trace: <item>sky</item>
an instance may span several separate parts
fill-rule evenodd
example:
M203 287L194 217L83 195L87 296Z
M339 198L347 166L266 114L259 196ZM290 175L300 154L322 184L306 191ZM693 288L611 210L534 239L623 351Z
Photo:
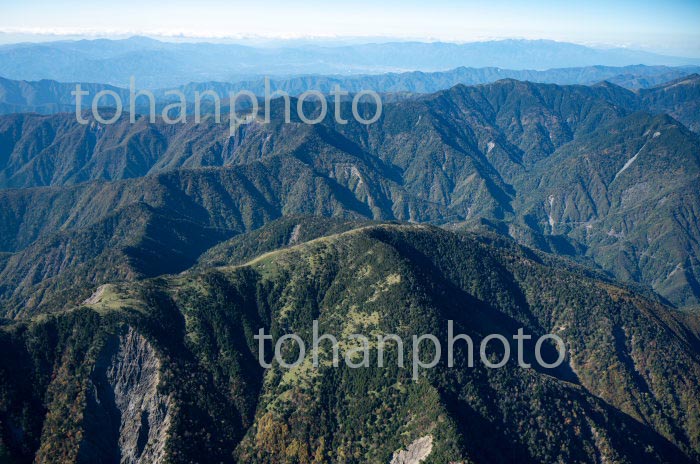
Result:
M59 0L48 1L26 0L0 0L0 32L4 32L5 42L23 36L49 34L111 37L134 35L146 35L159 37L182 36L197 38L309 38L362 37L460 42L513 38L558 40L596 46L626 47L682 56L700 57L700 0L619 0L574 0L564 1L542 0L520 1L393 0L319 1L244 0L161 1L147 0L93 1Z

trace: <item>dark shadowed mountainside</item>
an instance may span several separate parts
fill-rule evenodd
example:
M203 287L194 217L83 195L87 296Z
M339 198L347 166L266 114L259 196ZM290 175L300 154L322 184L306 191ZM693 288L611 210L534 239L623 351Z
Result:
M0 160L0 183L13 189L1 191L0 251L14 254L0 261L5 268L0 301L8 301L4 314L33 314L41 301L53 301L44 279L54 278L85 259L72 259L73 252L89 260L118 244L143 243L159 254L157 242L141 242L146 233L136 233L160 217L171 217L186 229L164 228L163 242L187 243L216 229L210 241L203 241L201 251L221 240L257 228L276 218L296 214L423 222L470 229L490 230L545 251L563 254L599 268L622 280L647 284L677 306L696 304L700 295L698 204L700 168L698 136L673 117L644 111L646 102L675 108L678 117L697 100L692 78L638 94L609 83L592 86L562 86L506 80L484 86L461 86L422 97L386 104L380 121L368 126L356 123L338 124L331 118L316 126L280 122L281 100L274 101L272 124L256 121L230 132L227 122L217 125L211 116L199 124L149 124L144 117L131 125L126 114L114 125L78 124L72 115L11 115L0 118L0 144L7 155ZM103 238L85 240L94 245L89 254L70 248L64 265L57 265L46 245L65 249L65 240L78 231L92 237L99 230ZM155 275L156 271L142 271L130 261L128 269L116 265L114 275L98 274L102 279ZM96 278L71 280L82 290L62 291L64 295L85 295ZM192 264L200 251L176 258L172 273ZM129 212L119 220L108 219L123 210ZM373 107L365 105L360 110L373 115ZM78 302L73 297L61 300L64 305ZM349 115L349 105L342 104L341 113ZM34 295L37 288L46 288L48 293ZM118 233L133 229L133 237ZM307 104L308 115L318 108Z
M6 325L0 329L0 344L5 354L0 362L2 455L20 462L112 461L125 456L138 462L190 462L206 456L208 460L254 463L316 462L389 463L399 450L420 447L425 463L466 462L696 462L700 448L698 439L700 367L698 340L686 327L683 314L571 264L518 246L510 241L481 235L454 233L427 226L386 225L361 228L264 254L242 265L214 268L135 283L103 286L79 309ZM448 367L445 360L411 380L410 364L399 367L397 347L388 344L384 367L376 367L376 334L396 333L406 340L405 350L410 353L410 334L432 333L447 344L447 321L479 343L486 334L499 333L510 338L520 326L535 337L555 332L566 342L566 363L555 369L517 367L514 359L501 369L487 369L478 359L470 366L465 342L455 344L455 366ZM354 332L371 336L369 368L332 367L329 348L320 348L321 367L313 369L309 352L303 363L287 371L276 363L266 372L257 364L258 344L252 337L262 327L276 338L294 332L310 343L312 320L319 320L320 333L337 334L342 356L357 345L346 337ZM495 363L504 355L498 344L490 344L485 354ZM533 345L523 344L524 361L532 361ZM288 343L282 353L290 361L296 354ZM419 351L426 358L430 351L425 344ZM249 244L260 243L261 231Z

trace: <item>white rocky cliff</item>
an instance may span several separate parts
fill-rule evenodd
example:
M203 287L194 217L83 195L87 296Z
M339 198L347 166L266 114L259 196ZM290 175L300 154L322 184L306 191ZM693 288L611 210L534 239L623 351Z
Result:
M124 464L139 463L159 463L165 461L165 446L171 418L171 399L158 392L161 364L153 347L144 337L130 327L122 333L108 340L94 367L88 388L84 424L85 433L78 458L79 462L116 462Z

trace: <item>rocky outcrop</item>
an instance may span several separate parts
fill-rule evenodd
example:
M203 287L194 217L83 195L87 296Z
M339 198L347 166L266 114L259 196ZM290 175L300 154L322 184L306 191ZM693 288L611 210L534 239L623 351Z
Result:
M394 453L390 464L419 464L428 457L432 450L433 444L433 439L431 435L428 435L417 439L408 446L406 450L399 450Z
M171 399L158 391L161 363L152 345L141 335L130 327L121 334L109 338L96 363L89 381L83 427L84 435L78 458L78 462L105 463L159 463L165 460L165 449L171 418Z

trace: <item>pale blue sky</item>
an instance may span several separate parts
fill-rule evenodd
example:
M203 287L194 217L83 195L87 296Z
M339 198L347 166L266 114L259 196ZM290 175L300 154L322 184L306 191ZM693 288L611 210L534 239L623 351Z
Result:
M0 0L0 31L69 34L118 35L138 34L164 36L181 34L198 37L236 37L253 36L295 38L302 37L375 36L453 41L459 42L503 38L541 38L596 45L626 46L667 53L700 56L700 0L630 1L577 0L573 1L536 0L532 1L468 1L438 0L340 1L220 0L188 1L172 0L165 2L149 0L94 1L60 0L48 1L26 0Z

